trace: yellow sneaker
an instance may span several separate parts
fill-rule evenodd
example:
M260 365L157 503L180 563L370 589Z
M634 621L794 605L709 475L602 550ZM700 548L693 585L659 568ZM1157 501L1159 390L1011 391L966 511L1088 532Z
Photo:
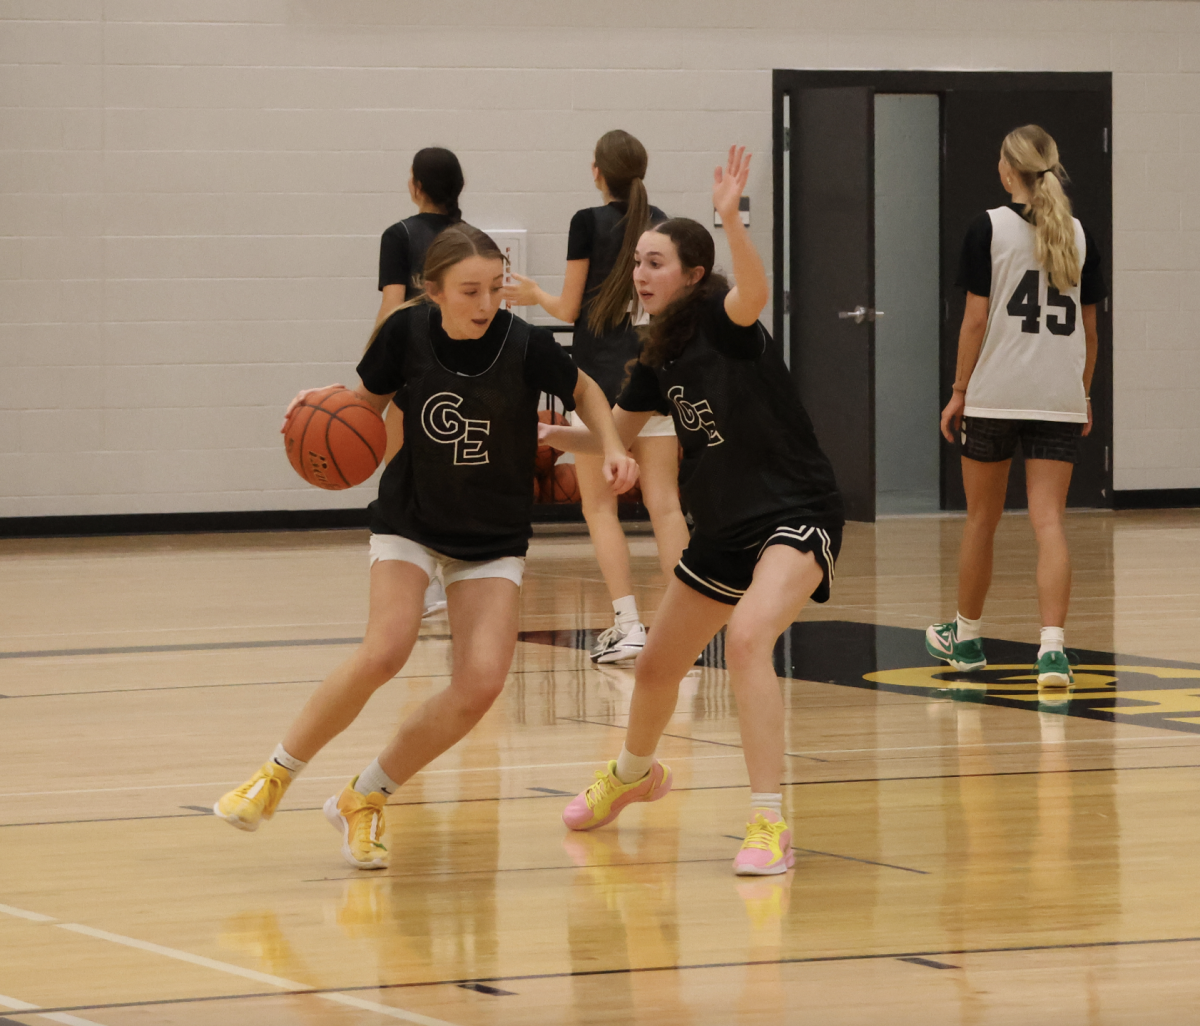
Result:
M330 797L323 806L326 819L343 834L342 855L351 866L362 869L387 869L389 855L383 840L386 830L384 808L387 796L377 791L365 796L354 791L357 775L339 795Z
M264 764L245 784L226 794L214 804L213 809L215 815L235 827L245 831L255 831L263 820L268 820L272 818L282 797L292 780L292 773L272 760Z
M564 810L562 817L566 826L577 831L594 829L610 822L630 803L642 801L657 801L671 791L672 775L670 768L655 760L647 774L639 780L629 784L622 783L616 775L616 760L611 760L605 770L597 771L595 783L571 801Z
M794 855L791 845L791 832L784 820L770 810L758 809L752 822L747 825L746 837L734 862L734 870L737 875L756 876L783 874L794 866Z

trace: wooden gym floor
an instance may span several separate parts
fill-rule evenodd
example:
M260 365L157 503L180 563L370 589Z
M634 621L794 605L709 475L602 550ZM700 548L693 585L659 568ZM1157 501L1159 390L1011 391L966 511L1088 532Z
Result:
M619 747L632 676L591 667L581 647L606 620L607 598L585 537L539 536L529 558L521 641L507 691L477 731L403 789L389 807L390 870L369 875L346 868L318 806L375 755L404 711L445 682L449 653L444 616L429 623L410 665L300 777L274 820L253 836L236 832L208 814L212 802L262 762L314 683L350 650L366 619L366 535L342 532L0 542L0 1022L116 1026L228 1024L767 1024L1170 1024L1200 1021L1200 511L1072 516L1077 591L1067 641L1081 656L1074 694L1039 694L1028 672L1037 628L1029 525L1020 515L1004 520L987 625L992 666L981 675L955 675L923 656L920 630L952 614L959 519L900 519L848 528L832 603L810 608L778 648L788 709L787 815L794 828L798 867L784 878L738 880L730 873L749 794L718 643L685 687L660 755L675 769L676 792L591 835L568 835L560 808ZM650 538L633 538L641 607L652 612L663 590Z

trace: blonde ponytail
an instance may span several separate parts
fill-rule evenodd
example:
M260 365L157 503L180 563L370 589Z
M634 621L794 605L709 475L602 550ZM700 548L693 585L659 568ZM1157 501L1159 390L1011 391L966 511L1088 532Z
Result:
M1022 180L1032 197L1026 212L1032 210L1035 228L1035 251L1038 262L1046 272L1052 286L1062 293L1080 282L1081 266L1070 202L1062 187L1069 179L1060 162L1056 142L1046 131L1037 125L1027 125L1008 133L1001 147L1001 157Z

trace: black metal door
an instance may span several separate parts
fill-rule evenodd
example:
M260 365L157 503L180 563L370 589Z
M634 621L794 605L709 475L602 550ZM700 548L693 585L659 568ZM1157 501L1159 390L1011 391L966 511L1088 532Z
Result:
M874 405L874 322L866 315L859 324L852 318L840 318L838 313L874 307L873 88L856 86L841 88L802 88L791 91L790 180L786 185L791 195L790 353L792 370L820 443L832 463L850 520L875 520Z
M1101 249L1106 280L1111 283L1111 169L1109 133L1111 107L1108 96L1093 90L997 90L947 89L942 104L943 142L941 229L943 311L941 377L943 402L948 398L954 378L958 336L965 302L964 294L953 285L966 227L977 214L1009 201L997 174L1000 144L1008 131L1025 124L1038 123L1056 139L1062 162L1072 179L1068 191L1077 217L1085 224ZM1109 303L1098 306L1099 353L1092 389L1094 428L1081 445L1081 461L1074 473L1067 504L1085 507L1111 507L1112 387L1112 323ZM944 509L965 509L960 460L954 448L943 441L942 504ZM1008 508L1026 507L1024 466L1020 455L1014 459L1006 502Z

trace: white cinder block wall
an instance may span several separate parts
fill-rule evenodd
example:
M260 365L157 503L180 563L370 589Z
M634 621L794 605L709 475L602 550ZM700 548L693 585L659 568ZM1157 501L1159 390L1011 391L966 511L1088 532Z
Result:
M378 235L387 224L412 212L405 188L411 154L422 145L443 144L459 152L468 178L463 211L476 225L529 229L531 271L551 286L560 282L570 214L596 201L588 170L591 146L601 132L619 125L642 137L652 154L648 188L659 206L708 222L710 170L730 141L746 142L758 156L751 182L755 241L770 253L770 71L775 67L1114 71L1116 426L1116 488L1200 487L1200 214L1200 3L1126 0L848 0L568 4L550 0L432 4L387 0L335 4L316 0L2 0L0 21L0 516L322 508L364 504L373 485L340 495L307 488L285 463L278 433L281 407L299 387L353 379L353 368L373 319Z

